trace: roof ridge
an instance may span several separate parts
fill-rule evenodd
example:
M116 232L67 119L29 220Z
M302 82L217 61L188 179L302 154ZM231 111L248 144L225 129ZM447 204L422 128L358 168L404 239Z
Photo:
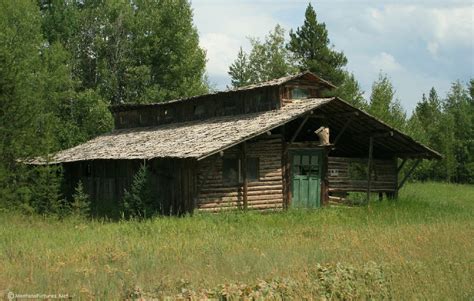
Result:
M109 106L112 111L116 109L124 108L131 107L129 108L138 107L159 106L182 102L200 98L213 95L217 95L230 93L234 93L256 89L264 87L268 87L281 85L289 81L296 79L305 75L310 75L316 80L330 88L334 88L337 87L330 82L321 78L317 75L310 71L306 70L301 72L281 77L258 83L248 85L231 89L212 92L210 93L181 98L163 101L164 102L144 103L146 104L134 103L128 103L112 105Z

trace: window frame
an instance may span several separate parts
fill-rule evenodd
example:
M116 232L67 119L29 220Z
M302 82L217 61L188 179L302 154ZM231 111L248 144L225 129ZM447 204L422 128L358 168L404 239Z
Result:
M292 87L290 91L291 97L291 99L306 99L311 98L311 92L310 88L302 87ZM304 92L305 90L305 94L303 97L303 93L301 96L297 97L294 96L296 90Z
M243 183L242 164L243 160L238 157L222 157L222 183L228 185L239 185ZM247 171L247 182L256 182L260 181L260 157L248 157L246 161L247 165L246 169ZM227 172L230 172L228 168L230 164L229 161L235 161L234 165L235 164L237 175L236 179L233 180L226 176ZM249 174L249 170L254 170L255 172L250 178ZM248 164L252 164L255 163L254 168L250 168L252 167Z

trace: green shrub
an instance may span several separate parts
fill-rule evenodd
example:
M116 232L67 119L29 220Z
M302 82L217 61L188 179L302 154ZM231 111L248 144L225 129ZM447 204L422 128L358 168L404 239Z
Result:
M64 202L61 198L60 188L62 179L61 176L62 169L58 166L37 166L32 171L32 183L30 186L31 192L29 204L25 207L31 207L36 212L43 215L48 215L53 214L62 215L64 210Z
M122 217L128 219L132 218L141 219L151 217L159 212L158 202L154 198L151 187L152 183L150 171L147 166L143 163L135 175L130 190L125 190L122 202Z
M71 212L74 216L81 217L89 217L90 215L90 203L89 196L85 191L83 186L82 181L79 181L75 189L75 193L73 195L73 201L71 205Z

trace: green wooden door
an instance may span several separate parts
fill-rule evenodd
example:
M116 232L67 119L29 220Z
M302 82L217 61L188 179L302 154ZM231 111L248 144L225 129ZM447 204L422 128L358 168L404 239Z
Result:
M291 153L292 161L291 172L292 170L292 207L309 208L313 208L320 207L321 183L322 155L321 151L296 151Z

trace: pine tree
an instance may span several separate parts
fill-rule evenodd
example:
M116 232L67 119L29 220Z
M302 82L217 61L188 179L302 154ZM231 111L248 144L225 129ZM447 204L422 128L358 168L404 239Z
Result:
M451 121L452 127L452 139L448 140L450 150L452 150L454 158L452 161L454 166L450 166L450 180L457 182L474 182L474 171L472 167L474 166L474 129L473 118L474 112L470 92L458 81L453 83L451 88L443 104L444 111L447 119Z
M75 191L73 195L73 201L71 205L71 208L72 214L78 217L88 217L90 214L90 201L89 196L85 191L83 186L82 181L79 181L75 189Z
M336 85L339 85L343 83L345 76L343 68L347 63L347 59L343 53L337 51L330 45L330 41L325 23L318 23L316 12L310 3L306 10L304 23L301 27L297 28L296 32L290 31L290 40L287 48L293 53L298 63L300 70L308 70L313 72Z
M444 125L442 122L442 116L440 100L434 87L430 90L428 99L424 93L422 99L417 105L407 124L407 132L418 141L419 141L436 150L443 153L447 150L444 145L446 140L441 136L445 131ZM446 160L440 161L434 160L430 161L424 160L418 167L414 173L414 177L420 180L446 180Z
M250 77L249 63L247 55L243 50L241 46L238 54L237 59L230 65L228 73L231 77L231 83L233 87L239 87L249 85L251 76Z
M135 175L130 190L125 190L124 197L122 201L122 213L125 218L137 218L139 219L151 217L160 211L158 203L153 196L151 189L151 185L152 185L150 172L147 166L143 163Z

